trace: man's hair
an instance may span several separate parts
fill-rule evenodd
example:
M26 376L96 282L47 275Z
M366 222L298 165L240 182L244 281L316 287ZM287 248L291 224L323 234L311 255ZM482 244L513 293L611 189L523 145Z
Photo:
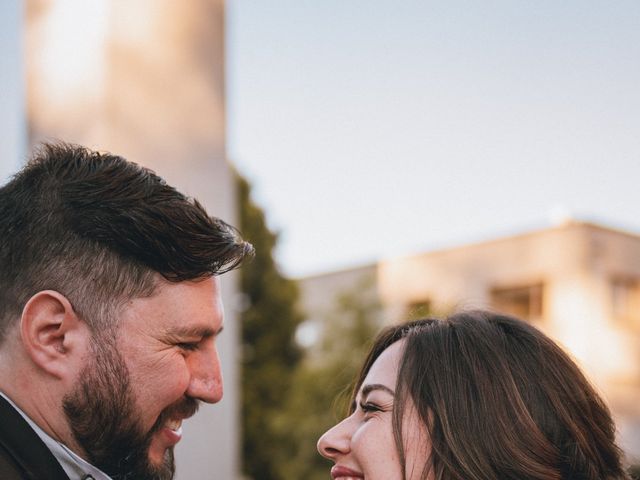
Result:
M370 368L383 351L395 342L404 339L405 344L399 368L393 412L393 427L397 448L404 471L407 441L402 432L402 420L410 400L415 407L431 447L430 456L424 459L420 479L435 478L442 480L474 479L529 480L625 480L629 478L621 466L621 452L615 442L615 427L608 408L572 360L554 342L532 326L512 317L481 311L454 314L444 320L426 319L387 328L378 336L361 371L352 397L353 401Z
M158 274L170 282L204 279L234 269L254 249L240 238L236 230L221 220L208 215L200 203L183 195L150 170L112 154L95 152L83 147L64 143L43 144L25 167L0 189L0 343L7 330L19 317L26 302L39 290L55 290L66 296L76 311L94 331L108 325L110 314L122 303L133 298L152 295L156 287Z

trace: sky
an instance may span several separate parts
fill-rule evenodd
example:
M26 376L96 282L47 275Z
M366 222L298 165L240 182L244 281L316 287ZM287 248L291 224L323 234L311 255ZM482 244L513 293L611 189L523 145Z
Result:
M0 185L4 184L7 179L18 169L21 160L25 155L26 134L23 127L25 120L24 93L24 81L22 73L23 64L22 53L22 42L20 32L20 27L23 18L21 2L15 1L0 1L0 49L2 53L0 57L0 131L4 134L0 143Z
M640 233L640 2L636 0L470 0L422 1L348 0L231 0L226 2L227 138L228 157L252 184L255 200L265 209L270 227L280 234L276 257L284 273L299 277L546 227L568 216ZM0 123L8 139L0 150L3 158L22 158L20 135L13 130L16 116L24 116L20 94L3 96ZM20 15L17 1L0 3L2 43L16 42ZM20 59L4 56L0 85L21 85ZM16 168L3 162L0 178Z
M276 257L284 273L296 278L381 260L547 227L565 218L593 221L640 233L640 4L637 0L435 1L331 0L237 0L227 2L227 72L228 156L252 184L254 197L267 213L269 226L280 234Z

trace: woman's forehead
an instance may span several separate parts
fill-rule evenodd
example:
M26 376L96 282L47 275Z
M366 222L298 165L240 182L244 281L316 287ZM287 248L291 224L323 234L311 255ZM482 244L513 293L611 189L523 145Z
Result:
M403 339L394 343L381 353L372 365L363 382L360 388L360 394L367 385L377 384L386 386L390 390L395 391L396 387L398 372L401 358L404 350L405 342Z

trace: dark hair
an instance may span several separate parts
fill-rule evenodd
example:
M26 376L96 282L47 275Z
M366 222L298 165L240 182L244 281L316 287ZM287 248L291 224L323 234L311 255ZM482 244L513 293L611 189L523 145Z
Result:
M455 314L445 320L427 319L387 328L378 336L359 375L353 398L375 360L387 347L401 339L406 339L400 364L393 415L396 444L404 472L405 455L402 437L402 418L409 398L413 402L430 440L431 453L424 463L423 480L432 472L436 480L620 480L629 478L621 465L621 453L615 442L615 429L609 410L572 360L549 338L529 324L514 318L482 311Z
M234 228L219 219L209 216L198 202L183 195L150 170L112 154L95 152L83 147L64 143L44 144L25 167L0 189L0 341L29 298L40 290L50 289L58 291L68 298L78 313L94 329L109 316L117 304L135 297L151 295L155 289L157 274L172 282L203 279L235 268L254 248L241 239Z

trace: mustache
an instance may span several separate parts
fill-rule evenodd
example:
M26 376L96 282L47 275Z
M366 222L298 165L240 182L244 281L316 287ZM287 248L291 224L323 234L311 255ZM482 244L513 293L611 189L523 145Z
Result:
M160 429L168 419L173 419L177 418L184 419L191 417L197 413L200 405L199 401L189 397L185 397L164 409L161 413L154 425L151 431L154 432Z

